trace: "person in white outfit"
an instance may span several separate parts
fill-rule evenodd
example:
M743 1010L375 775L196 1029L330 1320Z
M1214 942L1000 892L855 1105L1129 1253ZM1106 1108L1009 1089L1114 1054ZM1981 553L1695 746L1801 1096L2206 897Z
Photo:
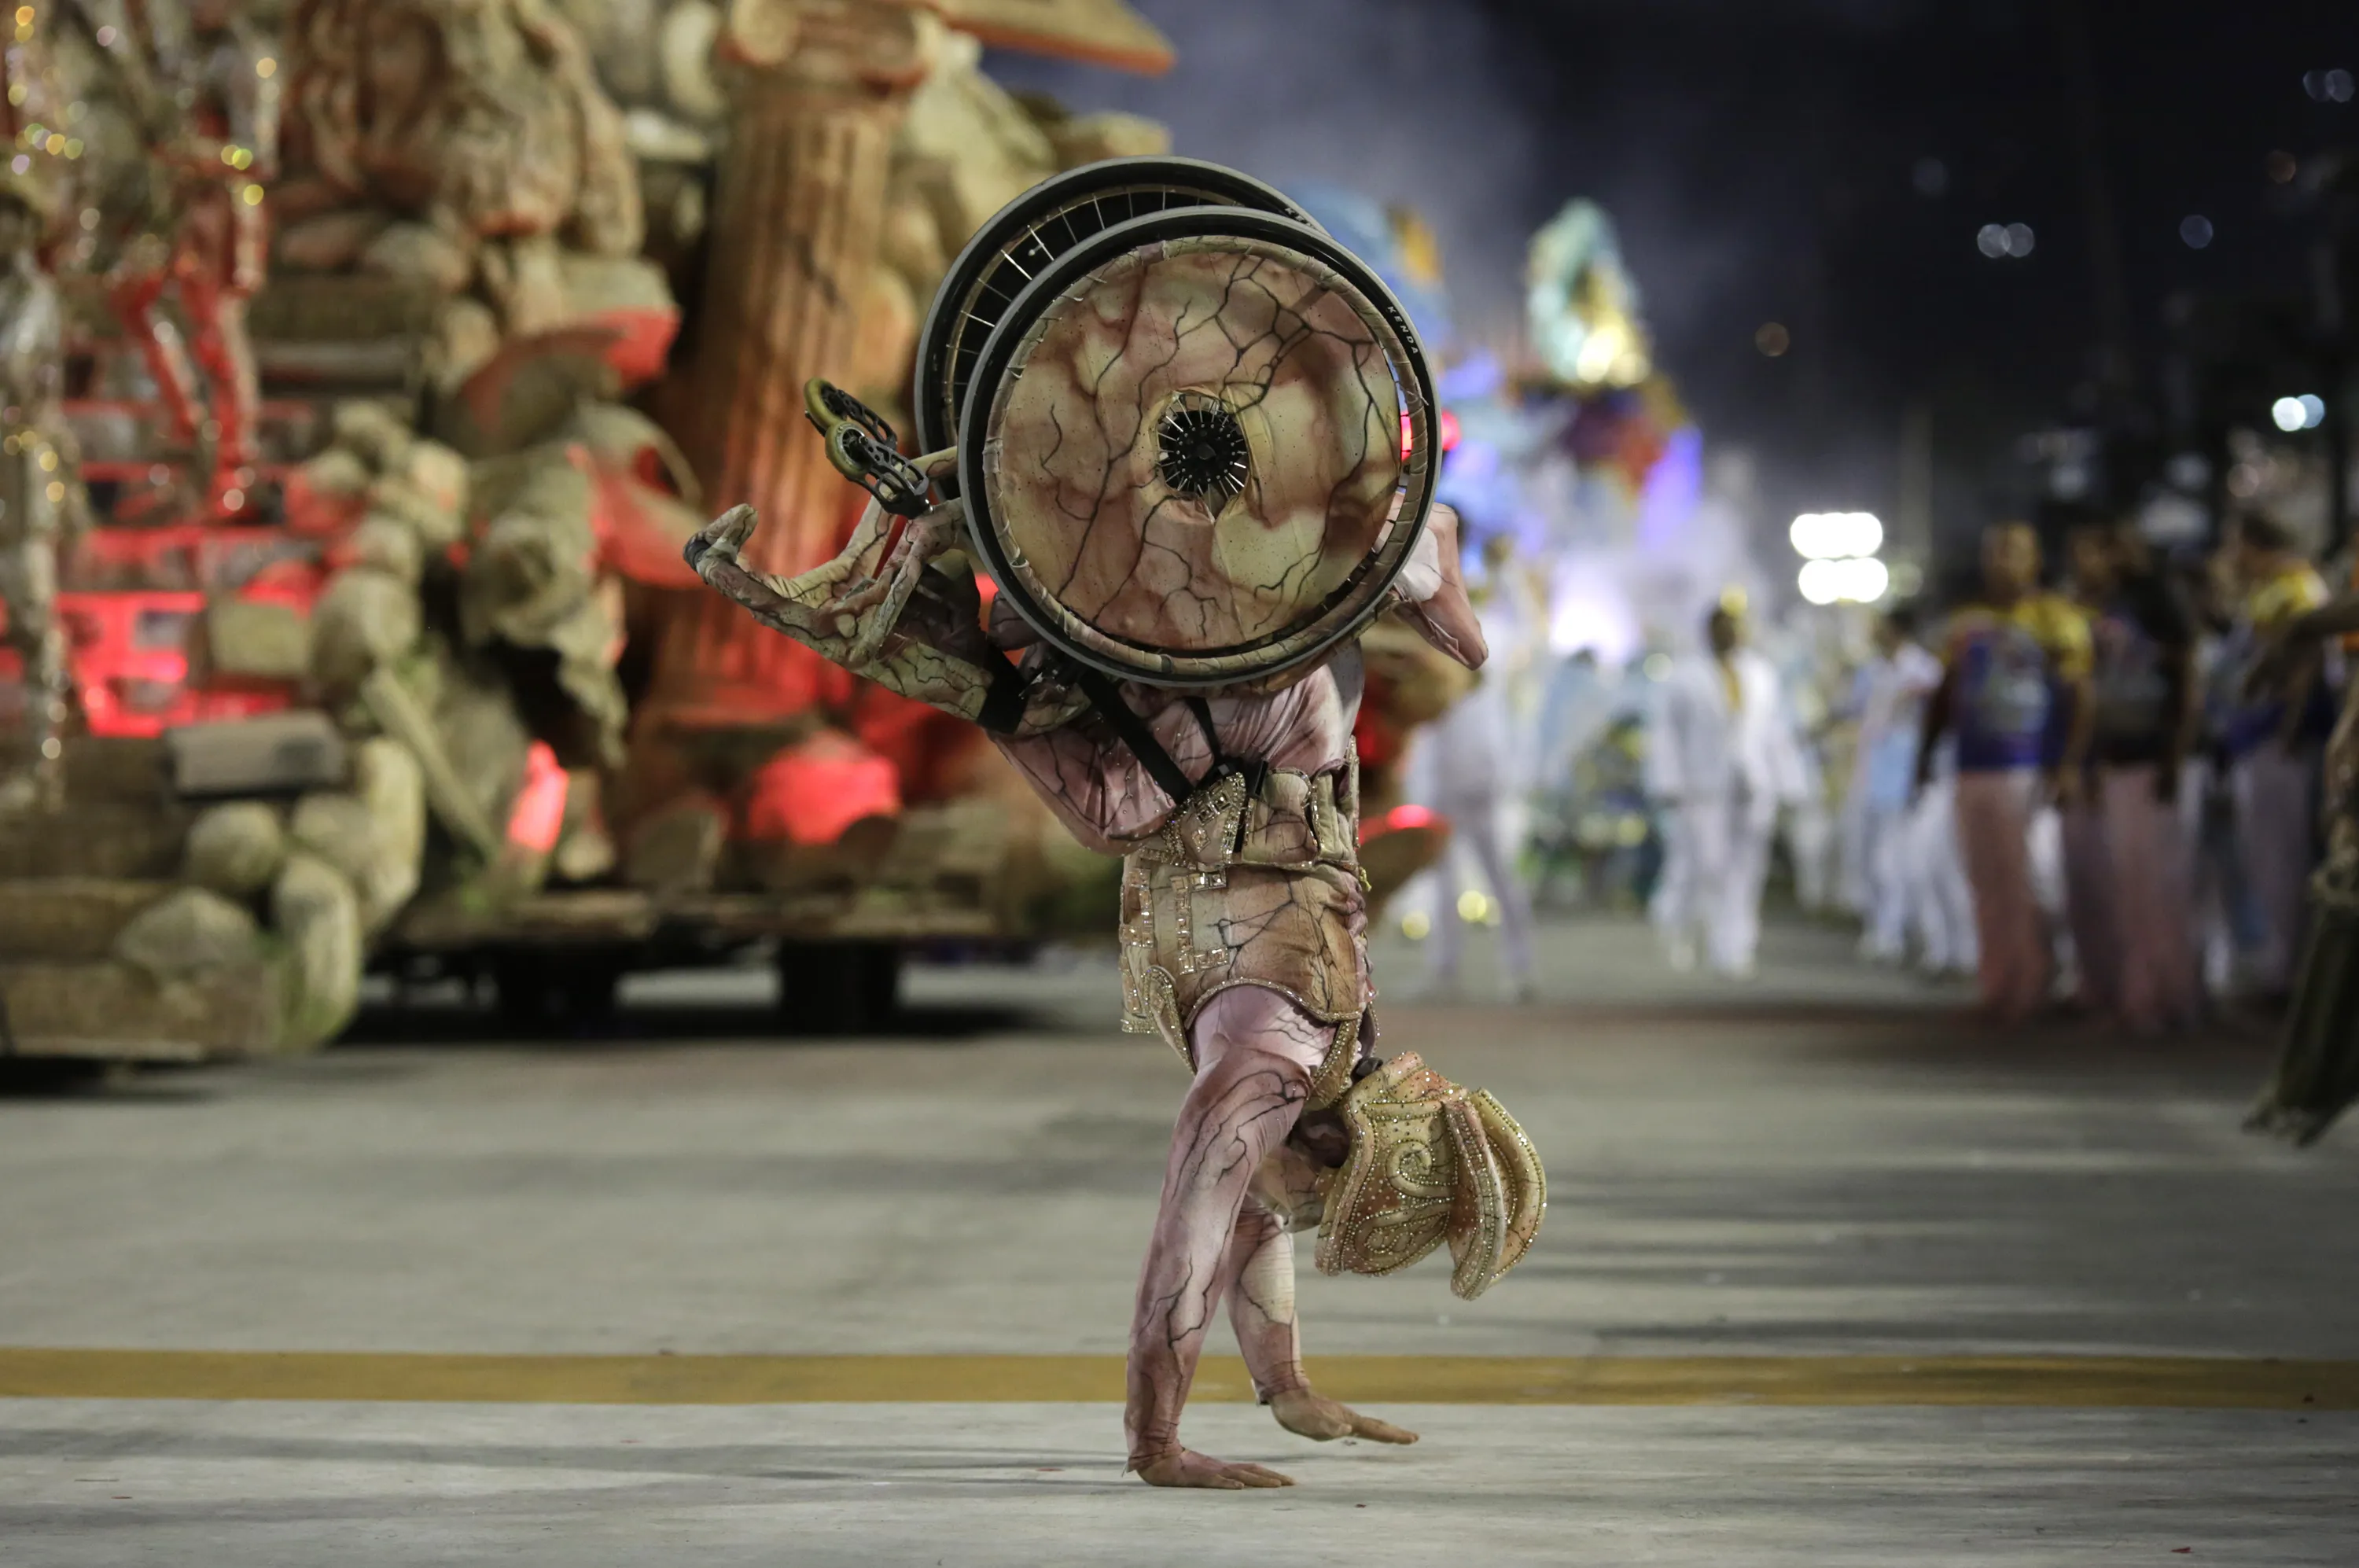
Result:
M1430 973L1436 993L1455 992L1464 942L1462 898L1476 887L1469 863L1498 904L1507 978L1517 1001L1533 997L1532 902L1514 862L1528 747L1519 746L1517 684L1532 673L1543 623L1535 597L1516 592L1522 583L1506 539L1495 536L1484 549L1487 573L1480 593L1478 616L1493 655L1473 691L1418 733L1408 771L1412 796L1447 819L1451 828L1449 848L1434 877Z
M1753 974L1769 844L1779 809L1800 801L1807 780L1798 739L1775 667L1745 645L1743 621L1725 607L1713 610L1706 624L1709 653L1678 661L1662 684L1646 758L1647 787L1665 818L1668 854L1652 913L1675 968L1693 965L1700 934L1704 956L1717 973L1741 978Z
M1506 967L1516 998L1527 1001L1533 994L1532 914L1528 894L1515 866L1511 835L1513 720L1506 681L1484 678L1462 700L1419 733L1413 762L1413 788L1419 799L1447 819L1451 826L1449 850L1436 871L1430 961L1433 985L1440 993L1455 990L1463 946L1462 897L1475 887L1469 862L1499 905Z
M1926 895L1924 867L1909 832L1916 756L1926 702L1941 682L1941 662L1918 642L1914 610L1901 604L1879 618L1875 634L1876 659L1866 670L1859 723L1852 797L1859 815L1859 861L1865 880L1862 955L1881 964L1904 960L1912 917L1921 925Z
M1919 969L1935 978L1973 975L1979 966L1979 942L1972 889L1966 876L1956 824L1957 772L1954 740L1946 738L1936 747L1930 772L1908 815L1903 837L1912 890L1910 922L1918 936Z

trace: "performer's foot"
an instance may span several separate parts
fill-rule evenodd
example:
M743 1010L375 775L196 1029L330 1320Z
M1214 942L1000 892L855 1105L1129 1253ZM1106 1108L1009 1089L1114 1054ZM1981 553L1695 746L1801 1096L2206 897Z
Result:
M1306 1388L1274 1395L1269 1401L1272 1411L1281 1427L1299 1435L1321 1442L1354 1437L1380 1443L1407 1445L1419 1441L1418 1433L1359 1413L1338 1401L1320 1396Z
M1212 1489L1253 1489L1291 1486L1296 1483L1289 1476L1256 1465L1222 1462L1208 1456L1182 1449L1152 1460L1133 1463L1131 1468L1150 1486Z

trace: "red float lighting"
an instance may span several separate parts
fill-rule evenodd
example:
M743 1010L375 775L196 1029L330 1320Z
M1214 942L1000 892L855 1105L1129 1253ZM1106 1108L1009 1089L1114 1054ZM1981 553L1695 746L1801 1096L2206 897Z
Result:
M1454 450L1461 441L1461 426L1456 417L1448 410L1440 410L1437 423L1440 450L1445 454ZM1405 462L1414 449L1413 426L1411 417L1404 412L1402 419L1402 456Z

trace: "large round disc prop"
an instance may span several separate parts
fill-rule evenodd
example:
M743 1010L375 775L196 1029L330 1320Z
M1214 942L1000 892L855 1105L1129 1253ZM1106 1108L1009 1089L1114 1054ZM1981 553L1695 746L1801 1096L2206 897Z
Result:
M953 444L969 383L987 339L1019 294L1056 259L1116 224L1156 212L1202 205L1243 207L1309 222L1308 215L1273 188L1235 169L1198 160L1167 157L1112 158L1076 168L1033 186L993 216L959 253L938 289L919 335L912 400L919 452L933 452Z
M981 354L961 419L961 475L975 546L1012 605L1055 648L1112 674L1160 685L1207 686L1258 680L1319 658L1366 623L1407 558L1430 506L1435 457L1430 373L1403 311L1369 269L1320 230L1245 209L1201 207L1149 215L1106 230L1059 257L1011 305Z

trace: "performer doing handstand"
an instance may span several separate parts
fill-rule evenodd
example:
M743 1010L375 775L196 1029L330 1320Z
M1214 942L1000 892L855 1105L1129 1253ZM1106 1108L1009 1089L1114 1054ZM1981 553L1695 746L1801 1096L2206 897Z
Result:
M1183 1448L1178 1423L1211 1318L1223 1297L1256 1391L1287 1430L1321 1441L1349 1436L1405 1444L1416 1435L1316 1393L1299 1355L1290 1227L1325 1210L1341 1266L1384 1272L1432 1248L1444 1221L1416 1225L1418 1204L1490 1212L1491 1249L1455 1282L1471 1295L1519 1258L1539 1221L1541 1176L1527 1142L1488 1094L1465 1095L1408 1055L1380 1066L1366 1058L1368 998L1351 735L1362 685L1356 640L1304 672L1201 694L1125 682L1115 689L1060 660L998 600L986 632L972 568L928 569L965 542L963 505L955 501L903 523L874 506L836 559L787 581L747 569L739 555L757 519L741 506L702 530L687 553L704 580L774 627L864 678L991 727L997 745L1083 844L1125 855L1124 922L1126 1026L1170 1037L1196 1072L1178 1118L1130 1335L1125 1421L1130 1466L1150 1484L1236 1489L1292 1484L1259 1465L1226 1463ZM1431 1186L1353 1167L1345 1150L1370 1138L1369 1124L1332 1109L1347 1093L1415 1109L1448 1108L1462 1146L1479 1137L1508 1180L1484 1182L1425 1166ZM1396 610L1437 648L1472 669L1486 652L1459 572L1456 517L1438 506L1393 591ZM1392 1223L1353 1225L1375 1206L1394 1210Z

